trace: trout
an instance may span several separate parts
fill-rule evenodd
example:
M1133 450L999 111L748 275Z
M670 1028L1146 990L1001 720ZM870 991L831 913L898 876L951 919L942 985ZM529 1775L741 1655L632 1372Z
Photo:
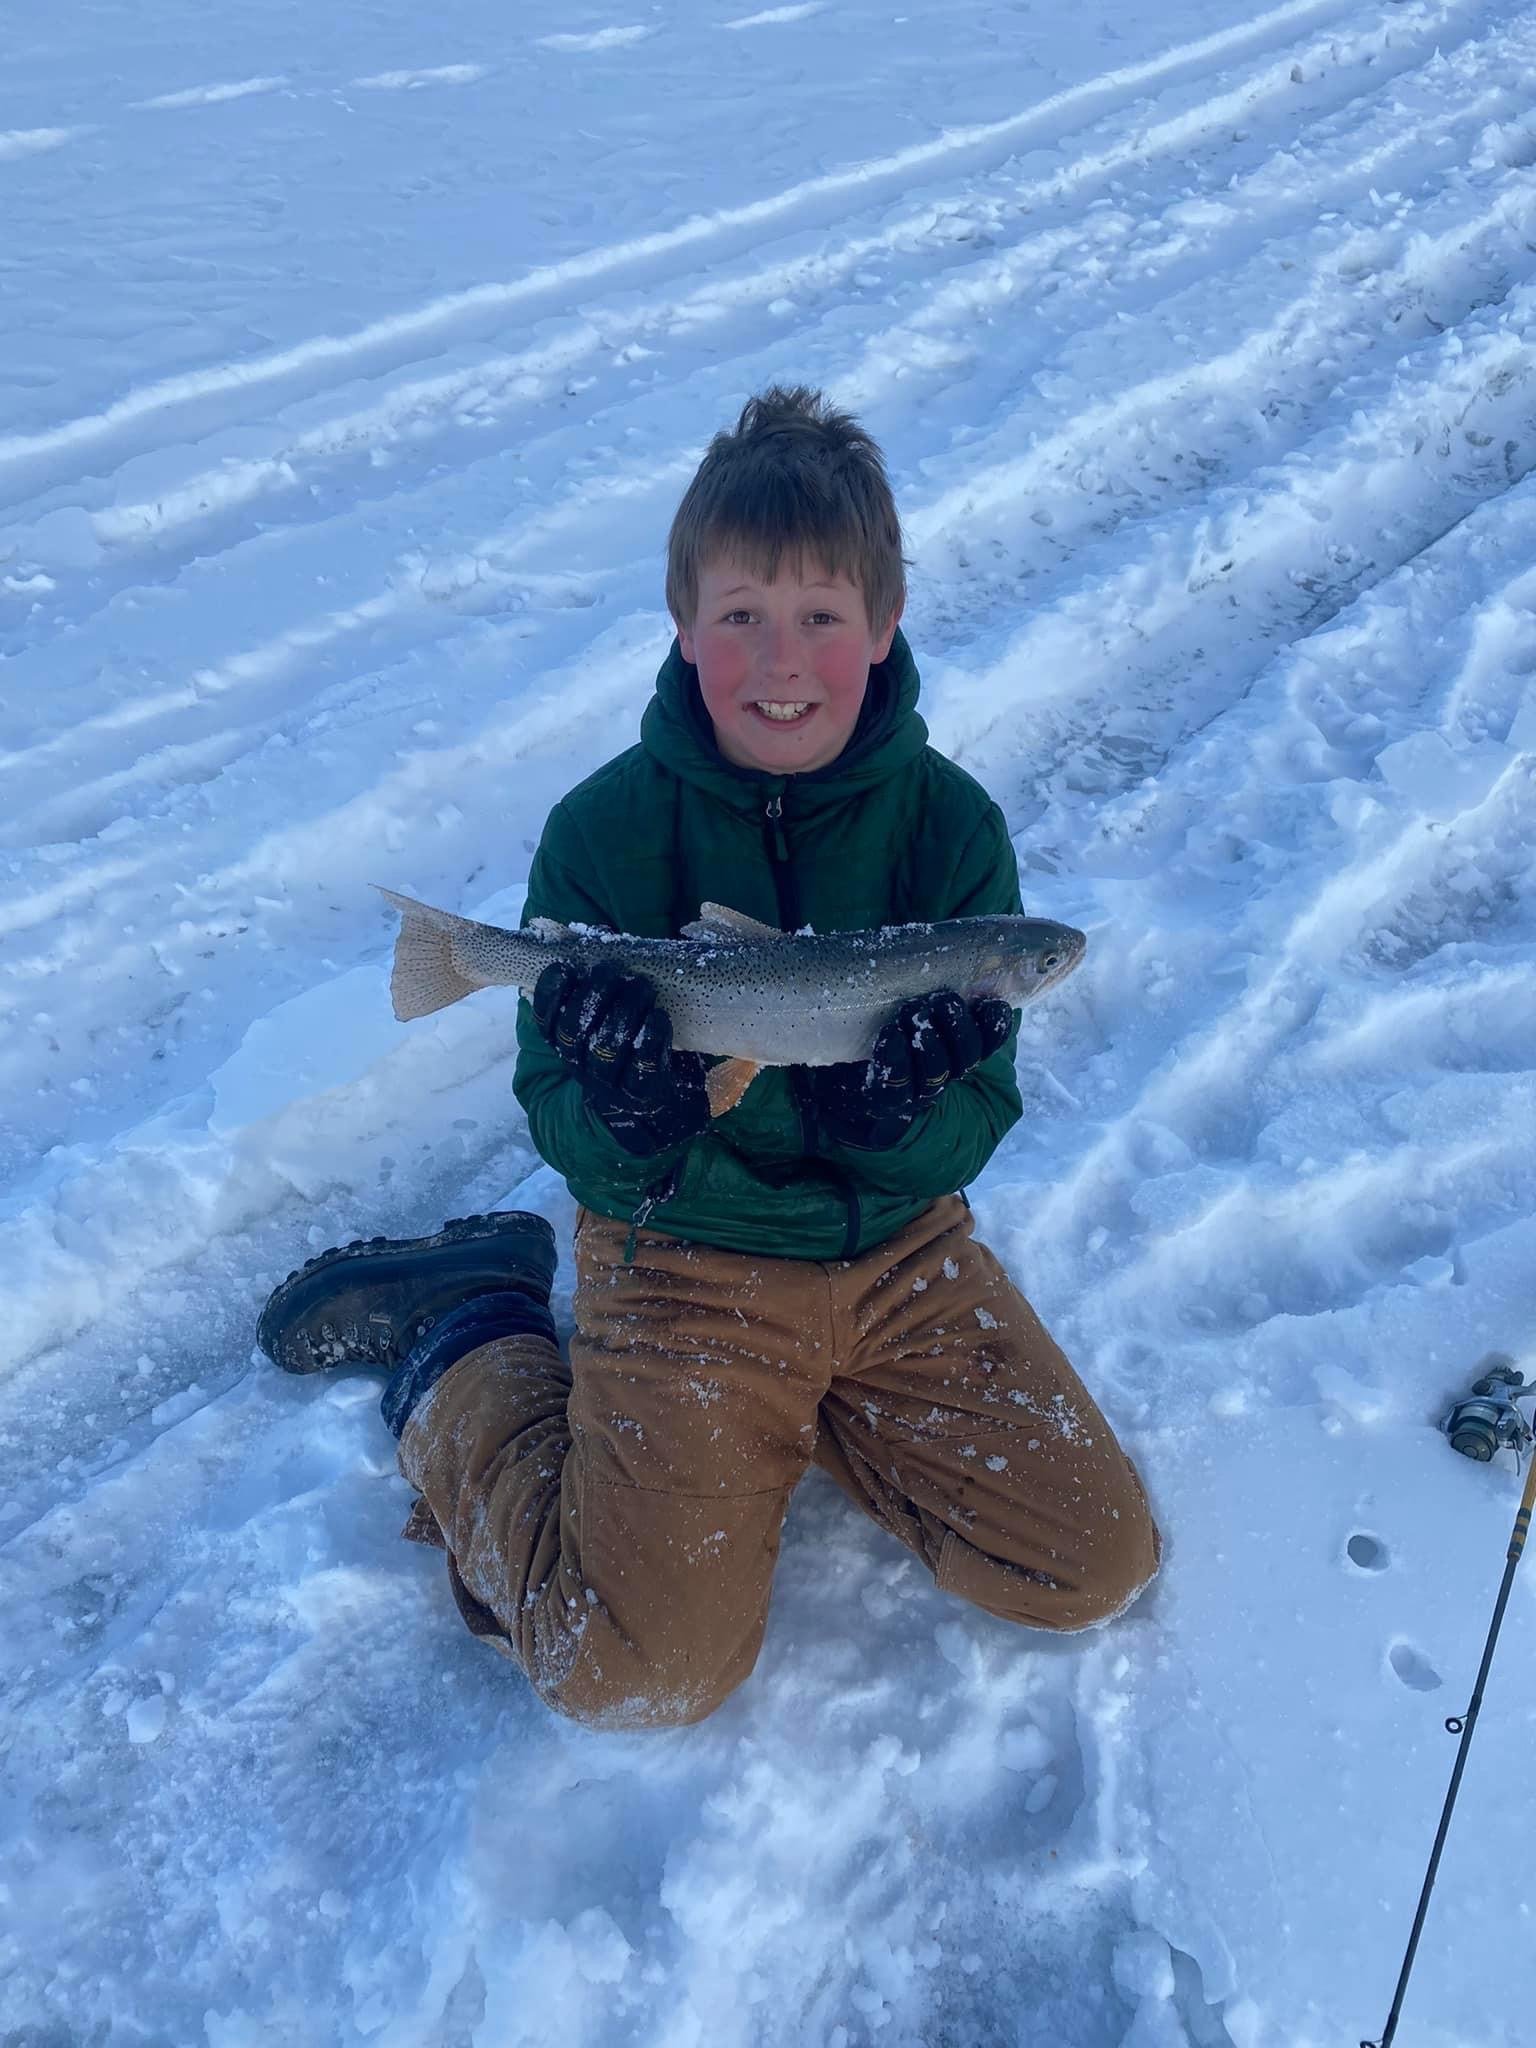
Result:
M517 932L466 918L381 888L401 917L390 982L394 1013L401 1022L431 1014L486 986L512 986L529 996L545 968L558 961L587 973L602 960L649 979L671 1021L674 1047L719 1058L706 1077L712 1115L734 1106L762 1066L818 1066L869 1058L880 1031L904 1001L949 988L969 1001L994 996L1021 1007L1061 982L1081 962L1087 942L1081 931L1053 921L1017 915L990 915L849 932L788 934L718 904L707 903L679 939L640 938L537 918Z

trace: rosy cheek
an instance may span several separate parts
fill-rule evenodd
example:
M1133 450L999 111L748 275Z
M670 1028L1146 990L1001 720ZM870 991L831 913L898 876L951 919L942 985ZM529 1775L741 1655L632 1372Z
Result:
M838 677L851 684L863 682L868 672L868 653L866 644L862 639L854 638L846 641L839 640L830 652L830 660Z
M839 649L821 667L821 677L830 699L841 707L861 698L868 678L868 660L861 658L859 650L855 649L846 653Z
M715 715L731 709L735 694L746 677L747 665L742 649L728 642L722 646L701 638L697 648L701 691L708 709Z

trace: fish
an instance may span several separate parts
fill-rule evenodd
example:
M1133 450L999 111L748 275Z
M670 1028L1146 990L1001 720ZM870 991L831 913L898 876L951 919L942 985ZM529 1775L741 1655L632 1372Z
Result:
M400 914L390 985L395 1017L405 1022L434 1013L488 986L511 986L530 996L542 972L555 961L587 973L602 960L649 979L671 1021L673 1047L716 1058L705 1078L712 1116L733 1108L762 1067L826 1065L869 1058L881 1029L905 1001L947 987L970 1001L996 996L1017 1007L1036 999L1075 971L1087 948L1083 932L1052 920L1019 915L987 915L846 932L786 932L709 901L677 940L636 937L537 917L516 931L462 917L382 887L379 891Z

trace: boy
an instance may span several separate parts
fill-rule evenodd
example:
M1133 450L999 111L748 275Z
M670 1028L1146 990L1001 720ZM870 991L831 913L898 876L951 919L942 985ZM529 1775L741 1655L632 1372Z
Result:
M932 1571L939 1586L1008 1619L1055 1630L1084 1628L1122 1611L1156 1570L1160 1545L1137 1474L1064 1357L990 1253L975 1241L962 1190L1020 1114L1009 1007L940 990L902 1007L865 1063L762 1072L733 1110L711 1123L699 1055L673 1050L667 1015L643 977L553 966L519 1010L516 1089L538 1148L577 1195L575 1330L566 1364L547 1307L555 1254L548 1224L517 1212L465 1219L424 1240L362 1243L324 1254L274 1292L261 1319L261 1346L289 1371L371 1363L389 1371L382 1404L418 1499L405 1533L446 1548L453 1591L469 1627L514 1658L547 1704L600 1726L677 1725L701 1719L750 1673L761 1641L782 1522L793 1487L813 1460ZM1021 909L1015 862L1000 811L969 777L926 745L915 666L898 628L905 595L899 525L879 449L813 391L770 389L713 441L677 512L669 540L667 598L678 632L633 746L555 805L533 863L525 914L674 938L710 899L780 928L851 929Z

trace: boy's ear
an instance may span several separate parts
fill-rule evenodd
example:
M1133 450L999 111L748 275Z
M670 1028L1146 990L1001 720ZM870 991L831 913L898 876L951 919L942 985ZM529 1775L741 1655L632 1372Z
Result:
M875 641L872 648L872 664L883 662L889 655L894 636L904 611L904 601L899 601L882 632Z
M674 623L683 659L691 665L697 666L696 653L696 644L690 627L674 617Z

